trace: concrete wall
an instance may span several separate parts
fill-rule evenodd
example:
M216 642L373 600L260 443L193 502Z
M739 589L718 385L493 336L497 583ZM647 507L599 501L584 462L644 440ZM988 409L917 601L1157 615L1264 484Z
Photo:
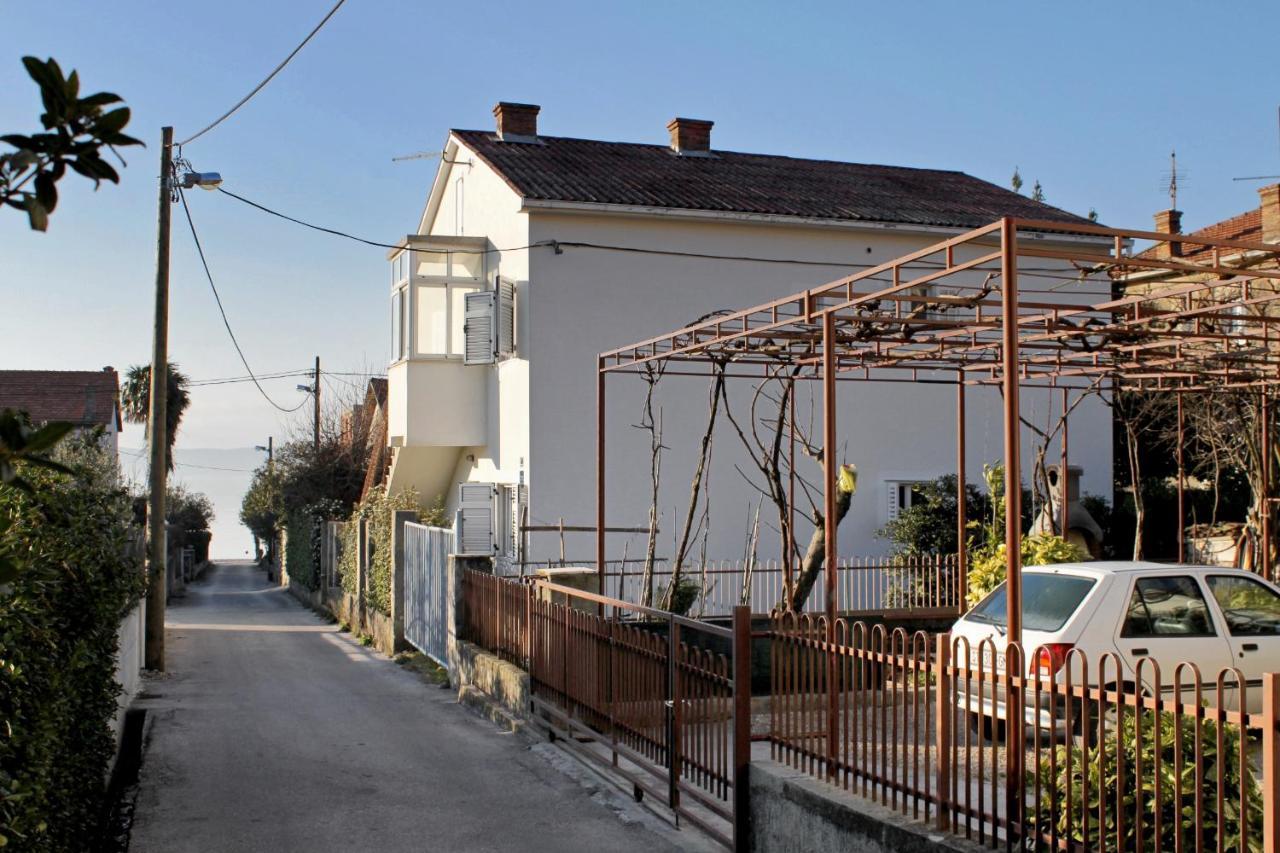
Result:
M141 689L141 671L144 660L144 616L145 598L121 621L117 631L118 643L115 680L122 688L117 700L117 711L111 722L111 728L118 745L125 711Z
M862 853L938 853L942 851L974 853L985 848L954 836L936 831L930 824L914 820L852 793L820 781L801 771L768 760L753 760L749 773L750 809L749 849L755 853L810 853L814 851L858 851Z

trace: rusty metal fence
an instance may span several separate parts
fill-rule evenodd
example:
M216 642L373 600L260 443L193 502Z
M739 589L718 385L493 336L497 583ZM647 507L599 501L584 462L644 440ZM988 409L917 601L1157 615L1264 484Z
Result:
M1280 850L1280 737L1280 675L1250 685L1236 668L1208 675L1189 663L1162 674L1157 662L1145 658L1127 676L1115 654L1091 662L1079 650L1034 649L1028 667L1017 644L998 648L990 639L971 647L965 638L896 631L838 619L830 633L824 617L788 614L773 617L769 630L771 671L770 740L774 758L900 812L992 847L1018 845L1026 849L1197 851Z
M534 721L570 749L630 782L637 799L647 795L668 805L677 819L688 820L733 849L745 849L746 775L750 751L750 612L745 606L734 609L731 629L542 581L512 579L467 570L464 574L465 635L472 641L528 670Z
M883 612L923 615L958 616L962 611L964 579L957 554L942 555L863 557L841 558L837 563L837 596L841 612L848 614ZM784 602L788 574L779 560L761 561L752 564L740 561L715 561L687 569L681 574L699 585L699 593L688 613L699 618L727 617L734 607L745 605L758 615L769 614ZM605 569L605 594L630 602L642 602L645 582L642 565L611 563ZM664 565L653 571L651 601L658 601L672 578L670 569ZM826 588L817 583L805 603L803 611L818 613L826 610Z

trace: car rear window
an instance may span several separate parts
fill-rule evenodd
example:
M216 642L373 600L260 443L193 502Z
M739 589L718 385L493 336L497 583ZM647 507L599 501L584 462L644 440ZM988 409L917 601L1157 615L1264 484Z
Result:
M1024 574L1022 579L1023 595L1023 629L1037 631L1055 631L1061 628L1078 608L1095 584L1093 578L1056 574ZM1002 584L975 607L966 618L987 624L1005 625L1007 613L1006 585Z

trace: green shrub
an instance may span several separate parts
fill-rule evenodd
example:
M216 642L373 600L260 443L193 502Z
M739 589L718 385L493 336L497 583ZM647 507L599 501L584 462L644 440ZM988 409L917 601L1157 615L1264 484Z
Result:
M666 589L659 600L664 601L670 599L670 612L680 615L687 615L702 591L702 587L699 581L685 575L681 575L676 583L675 590Z
M1194 721L1184 717L1180 739L1176 734L1174 714L1159 711L1160 759L1159 775L1155 771L1155 737L1157 713L1148 709L1141 711L1141 738L1139 746L1136 711L1127 707L1120 716L1117 733L1114 716L1101 748L1091 748L1086 755L1079 745L1060 745L1040 760L1041 788L1038 806L1030 818L1041 834L1048 835L1054 826L1060 839L1082 843L1086 849L1104 849L1117 846L1117 802L1123 806L1124 834L1118 849L1137 850L1135 819L1140 814L1144 831L1143 851L1175 850L1175 835L1181 838L1183 850L1197 849L1195 827L1196 806L1199 802L1203 815L1201 838L1203 849L1262 850L1263 796L1255 773L1241 780L1239 726L1222 724L1223 749L1219 751L1217 723L1207 718L1201 722L1202 756L1196 756ZM1088 780L1089 828L1085 838L1081 810L1084 779ZM1155 805L1157 784L1160 792L1161 837L1155 837ZM1175 760L1180 753L1182 763L1182 797L1177 797ZM1242 794L1247 807L1247 818L1242 828L1239 805ZM1224 810L1219 814L1214 793L1221 786ZM1138 780L1135 770L1140 748L1144 775ZM1208 790L1203 790L1196 784L1198 763ZM1098 826L1099 801L1104 803L1104 823ZM1070 813L1065 809L1069 794L1072 805ZM1028 782L1034 798L1034 776ZM1241 829L1245 829L1245 845L1241 846ZM1123 756L1123 774L1119 769L1119 758ZM1066 772L1069 751L1071 770Z
M28 851L76 851L92 848L98 838L104 803L104 778L115 747L109 724L116 712L119 688L114 677L119 623L137 602L144 588L141 566L129 547L133 539L131 499L120 484L116 461L96 448L81 445L59 450L57 458L76 472L67 476L31 468L21 472L34 489L29 493L12 486L0 486L0 550L21 554L22 566L13 582L0 590L0 796L0 839Z
M1006 545L1002 542L992 547L986 544L976 546L970 553L968 573L968 589L967 602L969 606L976 605L1007 578ZM1032 566L1081 561L1090 558L1082 548L1054 534L1033 534L1023 536L1021 540L1021 562L1023 566Z
M321 553L325 523L338 517L343 508L337 500L323 499L292 511L286 516L286 568L291 583L297 583L310 591L318 589L321 583Z
M390 615L392 522L393 512L399 510L417 510L422 524L443 525L444 512L443 501L439 498L429 510L422 506L417 492L411 489L389 496L380 489L371 493L353 509L350 520L344 532L342 554L339 566L343 590L352 595L358 595L359 523L364 520L368 531L367 546L370 553L367 604L382 613Z

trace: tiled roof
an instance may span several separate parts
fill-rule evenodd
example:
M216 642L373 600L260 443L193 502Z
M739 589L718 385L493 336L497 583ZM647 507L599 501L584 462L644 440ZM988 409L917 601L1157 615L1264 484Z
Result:
M1260 207L1218 222L1192 232L1188 232L1185 236L1195 237L1210 240L1233 240L1262 242L1262 220ZM1192 259L1212 254L1212 248L1183 243L1181 258ZM1155 257L1156 247L1154 246L1139 253L1138 257Z
M91 371L0 370L0 407L25 410L33 422L66 421L83 426L103 425L121 427L118 403L118 375L114 369Z
M388 380L383 377L374 377L369 379L369 384L367 394L372 393L376 401L379 406L385 407L387 402L388 388Z
M1088 220L958 171L883 166L720 151L704 155L677 154L667 146L540 136L534 142L500 141L493 132L456 130L452 133L489 165L524 199L787 216L814 219L878 222L966 228L979 227L1007 215L1083 225Z

